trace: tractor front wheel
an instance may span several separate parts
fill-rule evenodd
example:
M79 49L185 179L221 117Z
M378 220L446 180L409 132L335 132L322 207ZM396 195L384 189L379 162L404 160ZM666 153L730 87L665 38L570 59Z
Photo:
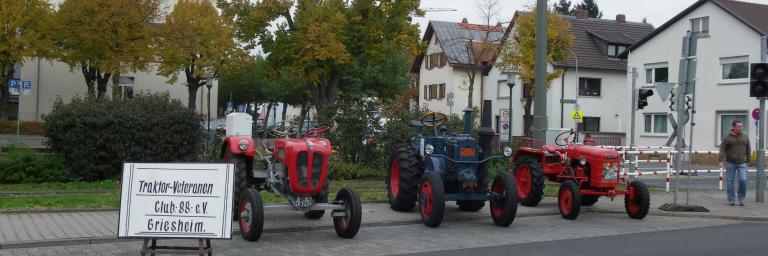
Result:
M562 217L566 219L573 220L577 218L579 214L580 210L581 196L580 191L574 181L570 180L566 180L561 184L558 195L558 200L559 210Z
M628 189L632 192L629 194L625 195L625 208L630 218L637 219L643 219L647 214L649 210L650 206L650 197L649 190L643 182L637 181L632 181Z
M509 226L514 220L516 216L518 200L516 183L512 175L506 172L499 172L492 183L491 191L497 198L491 200L490 205L492 218L495 225L505 227Z
M423 223L427 226L432 227L436 227L440 225L443 218L445 206L445 197L444 186L441 178L437 173L429 172L423 176L420 187L419 200L419 207Z
M227 147L224 153L224 162L234 164L234 174L235 178L234 187L234 202L241 202L241 196L246 194L242 192L245 190L252 184L252 179L251 171L249 167L250 162L246 156L235 154ZM235 204L233 204L233 218L235 221L239 217L238 210L238 206Z
M518 196L521 204L525 206L533 207L539 204L542 199L544 192L544 175L540 161L531 156L523 156L515 162L514 170L514 174L518 191Z
M361 224L362 214L361 203L359 198L353 190L349 188L342 188L336 195L335 202L343 205L345 214L344 216L333 217L334 224L334 228L338 236L345 238L351 238L355 237L359 230Z
M239 224L241 232L241 236L248 241L257 241L261 236L263 229L263 205L258 190L251 188L244 191L239 204Z
M391 208L396 211L411 211L416 203L419 186L419 180L422 174L421 163L419 156L415 149L408 145L398 145L389 160L388 178L386 180L388 191L388 200Z

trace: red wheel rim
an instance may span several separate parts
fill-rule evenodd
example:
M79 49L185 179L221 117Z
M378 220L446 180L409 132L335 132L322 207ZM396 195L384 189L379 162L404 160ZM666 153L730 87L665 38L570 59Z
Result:
M390 188L391 196L394 198L398 197L399 191L400 172L400 168L399 163L400 163L399 159L396 159L392 161L390 171Z
M253 217L250 213L250 205L246 199L242 199L240 205L240 215L239 222L241 230L244 233L249 233L250 231L250 221L251 221Z
M641 207L638 199L636 195L636 192L633 187L630 187L630 191L629 192L626 196L628 200L627 201L627 206L629 210L631 213L635 213L639 212Z
M335 217L333 218L334 222L334 225L340 229L345 230L347 229L351 212L350 209L349 205L345 199L346 198L342 198L342 203L343 203L345 207L345 211L346 215L342 217Z
M573 196L570 190L566 189L563 189L560 193L560 207L564 214L568 215L571 211L571 205L573 200Z
M497 218L503 215L505 203L504 199L506 198L505 190L503 185L500 181L495 181L491 189L493 193L494 193L499 197L495 200L491 200L490 204L492 216Z
M421 187L421 197L420 206L422 215L427 218L431 217L432 209L432 190L431 185L429 181L424 181Z
M518 194L521 200L527 198L532 186L530 169L529 169L528 165L523 164L518 166L515 171L515 177L517 182L518 188Z

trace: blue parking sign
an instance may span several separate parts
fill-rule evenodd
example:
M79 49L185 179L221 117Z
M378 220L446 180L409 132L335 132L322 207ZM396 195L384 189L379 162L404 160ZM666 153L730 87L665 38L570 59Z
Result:
M19 81L17 80L9 80L9 93L13 95L18 95L19 93Z
M31 81L22 81L22 91L23 95L31 95L32 85Z
M237 108L237 112L244 113L245 111L245 105L238 105Z

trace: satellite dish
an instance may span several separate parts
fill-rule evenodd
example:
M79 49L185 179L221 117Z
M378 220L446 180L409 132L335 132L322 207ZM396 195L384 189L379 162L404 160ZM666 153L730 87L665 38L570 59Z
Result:
M459 86L460 89L464 90L468 90L469 86L469 85L467 80L462 80L461 84Z

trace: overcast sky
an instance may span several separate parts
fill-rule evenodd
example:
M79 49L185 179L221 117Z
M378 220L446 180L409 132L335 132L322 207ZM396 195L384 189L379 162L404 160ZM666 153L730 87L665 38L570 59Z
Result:
M603 14L603 19L615 19L616 14L625 14L628 21L633 21L640 22L645 17L654 27L658 27L689 6L698 0L597 0L598 5ZM421 4L420 8L452 8L458 10L454 12L427 12L424 18L413 18L421 27L422 35L429 20L437 20L458 22L465 17L472 23L482 24L485 23L481 18L478 8L478 0L421 0ZM499 4L500 14L502 22L508 22L516 10L526 10L528 6L535 6L536 0L497 0ZM742 1L768 4L768 0L740 0ZM556 0L548 0L550 7ZM572 0L573 3L579 3L583 0ZM496 24L495 20L492 24Z

